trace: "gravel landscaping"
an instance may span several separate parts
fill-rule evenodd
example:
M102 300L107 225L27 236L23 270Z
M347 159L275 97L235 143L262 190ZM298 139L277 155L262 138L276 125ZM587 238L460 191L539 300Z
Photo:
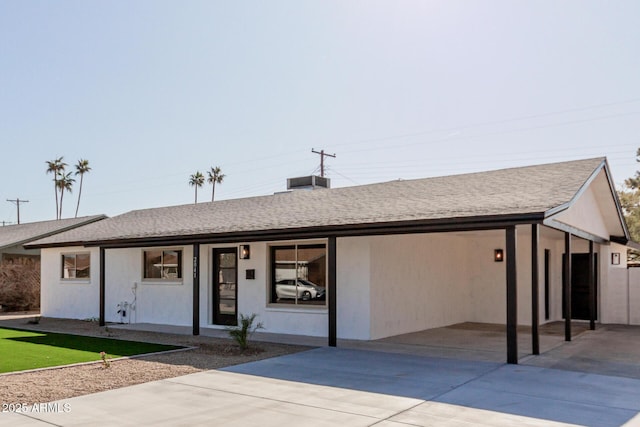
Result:
M54 332L60 332L184 346L197 348L186 350L111 361L109 367L104 367L100 361L96 363L34 371L20 372L0 375L0 403L23 403L27 404L42 403L178 376L308 350L310 347L260 342L251 342L251 346L242 353L233 340L218 338L136 331L99 327L96 322L75 320L42 318L38 324L29 324L28 319L0 320L0 326Z

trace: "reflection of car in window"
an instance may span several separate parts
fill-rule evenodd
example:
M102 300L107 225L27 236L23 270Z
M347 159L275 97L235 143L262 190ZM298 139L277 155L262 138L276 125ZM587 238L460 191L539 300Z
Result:
M301 279L297 279L297 287L296 284L296 280L292 279L285 279L277 282L275 287L276 293L278 299L293 299L297 298L306 301L314 299L323 299L326 294L325 288L317 285L307 280Z

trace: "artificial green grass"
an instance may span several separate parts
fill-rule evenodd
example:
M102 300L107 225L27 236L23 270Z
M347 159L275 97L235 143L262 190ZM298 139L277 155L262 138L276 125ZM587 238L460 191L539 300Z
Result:
M76 363L102 360L99 353L104 351L108 358L113 358L171 350L181 348L176 346L111 339L45 332L36 332L12 329L0 328L0 373L66 365Z

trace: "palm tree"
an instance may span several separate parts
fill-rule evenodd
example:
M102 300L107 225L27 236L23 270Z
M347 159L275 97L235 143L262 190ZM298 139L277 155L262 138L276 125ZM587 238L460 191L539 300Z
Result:
M58 180L59 176L63 173L67 164L63 162L63 157L61 157L56 159L52 161L46 161L47 165L46 173L53 173L54 177L54 188L56 203L56 219L59 219L59 210L58 191L59 187Z
M194 186L195 188L195 202L197 205L197 194L198 188L203 186L204 182L205 179L203 174L198 171L196 173L191 175L189 181L189 185Z
M225 175L221 173L221 168L218 166L214 167L211 167L210 171L208 171L208 177L207 182L213 185L212 192L212 202L214 201L215 189L215 187L216 183L220 184L224 181Z
M71 193L72 189L73 182L75 182L75 179L71 178L72 171L65 174L63 170L59 175L57 180L57 184L60 191L60 195L59 214L58 219L62 219L63 196L65 191Z
M92 169L89 165L89 161L85 159L80 159L75 166L76 170L75 175L80 175L80 183L78 195L76 211L75 216L77 219L80 202L82 190L83 182L83 178L84 174L89 172Z

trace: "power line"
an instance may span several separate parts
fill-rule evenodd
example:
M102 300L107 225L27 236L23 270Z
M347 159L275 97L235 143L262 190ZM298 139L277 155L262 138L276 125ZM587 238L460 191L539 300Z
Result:
M334 146L354 145L380 141L384 141L412 137L429 134L465 130L474 128L491 126L546 117L590 110L627 104L631 104L640 102L640 98L633 98L626 101L592 105L588 106L543 113L529 115L483 122L473 123L452 127L419 131L411 133L392 135L355 141L332 144Z
M20 203L27 203L30 201L28 200L22 200L18 198L16 199L12 199L14 200L9 199L5 200L7 201L15 204L17 208L17 224L20 224ZM4 226L4 221L3 224Z
M405 148L420 145L431 145L437 143L463 140L470 139L485 138L491 136L495 136L548 128L559 127L598 121L627 116L638 115L640 111L630 112L579 120L574 120L549 124L545 125L540 125L523 128L505 130L473 135L456 136L452 135L434 140L421 141L408 143L391 145L387 144L381 147L370 147L362 149L351 150L345 151L348 153L354 153L374 150L378 151L383 150L396 150L399 148Z

